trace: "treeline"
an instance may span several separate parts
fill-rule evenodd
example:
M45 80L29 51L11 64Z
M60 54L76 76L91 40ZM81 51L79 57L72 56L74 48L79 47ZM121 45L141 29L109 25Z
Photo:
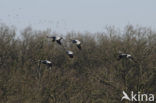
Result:
M22 31L19 36L14 28L1 25L0 28L0 103L121 103L122 92L123 90L130 94L130 91L145 93L151 93L156 94L156 32L149 28L141 27L135 27L131 25L126 26L122 32L112 27L109 27L104 30L106 32L92 34L88 32L84 33L79 33L71 32L66 35L61 35L65 37L63 44L66 48L74 52L74 58L72 59L68 57L62 47L53 42L49 39L46 39L47 35L60 35L58 34L52 34L49 30L43 31L36 31L29 27ZM119 51L131 54L136 62L125 59L119 61L117 60ZM36 60L40 60L45 59L52 61L53 66L50 71L45 65L41 64L40 68L38 67L38 63L34 62ZM82 51L78 50L75 45L73 45L68 42L69 38L73 38L78 39L82 42Z

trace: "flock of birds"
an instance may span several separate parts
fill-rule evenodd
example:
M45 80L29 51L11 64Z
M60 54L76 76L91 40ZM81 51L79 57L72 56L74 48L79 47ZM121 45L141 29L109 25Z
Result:
M74 55L73 51L67 50L63 47L62 42L63 37L57 36L48 36L46 37L52 39L52 42L56 42L59 46L60 44L66 52L66 54L70 57L68 58L73 58L74 56ZM125 59L131 60L134 61L133 56L132 58L131 54L128 54L120 52L119 51L118 60ZM81 41L76 39L70 39L71 43L75 44L79 50L83 49L81 47ZM51 68L53 65L51 61L47 60L38 60L38 62L46 65Z
M67 50L63 47L62 42L63 37L57 36L48 36L46 37L52 39L52 42L56 42L59 46L60 44L66 52L67 55L71 58L75 57L74 56L74 55L73 51ZM81 50L81 41L76 39L70 39L71 42L76 45L79 50ZM38 62L46 65L51 68L52 66L52 62L48 60L38 60Z

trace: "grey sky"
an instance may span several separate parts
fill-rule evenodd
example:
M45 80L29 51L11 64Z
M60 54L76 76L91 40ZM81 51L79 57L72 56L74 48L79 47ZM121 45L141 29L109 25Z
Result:
M103 31L106 25L113 25L117 27L122 28L126 25L128 24L132 24L136 25L137 24L154 28L156 28L156 0L0 0L0 23L4 23L8 25L14 25L19 30L20 30L28 26L30 26L34 28L35 29L43 30L47 28L49 28L59 33L65 33L69 31L77 31L84 32L82 31L96 32L100 31L99 32Z

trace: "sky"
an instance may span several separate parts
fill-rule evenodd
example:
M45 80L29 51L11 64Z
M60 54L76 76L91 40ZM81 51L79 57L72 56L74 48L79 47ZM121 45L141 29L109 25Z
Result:
M118 28L123 28L128 24L144 26L154 28L156 28L156 0L0 0L0 23L3 23L9 26L15 26L18 31L22 30L30 25L33 29L38 30L45 30L48 28L52 30L54 32L60 33L64 33L72 31L79 32L100 32L104 31L105 27L108 26L114 26Z

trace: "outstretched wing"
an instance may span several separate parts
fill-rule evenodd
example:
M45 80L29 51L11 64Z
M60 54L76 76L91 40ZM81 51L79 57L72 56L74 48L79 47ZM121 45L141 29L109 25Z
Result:
M61 41L62 40L57 40L57 42L60 46L62 44Z

